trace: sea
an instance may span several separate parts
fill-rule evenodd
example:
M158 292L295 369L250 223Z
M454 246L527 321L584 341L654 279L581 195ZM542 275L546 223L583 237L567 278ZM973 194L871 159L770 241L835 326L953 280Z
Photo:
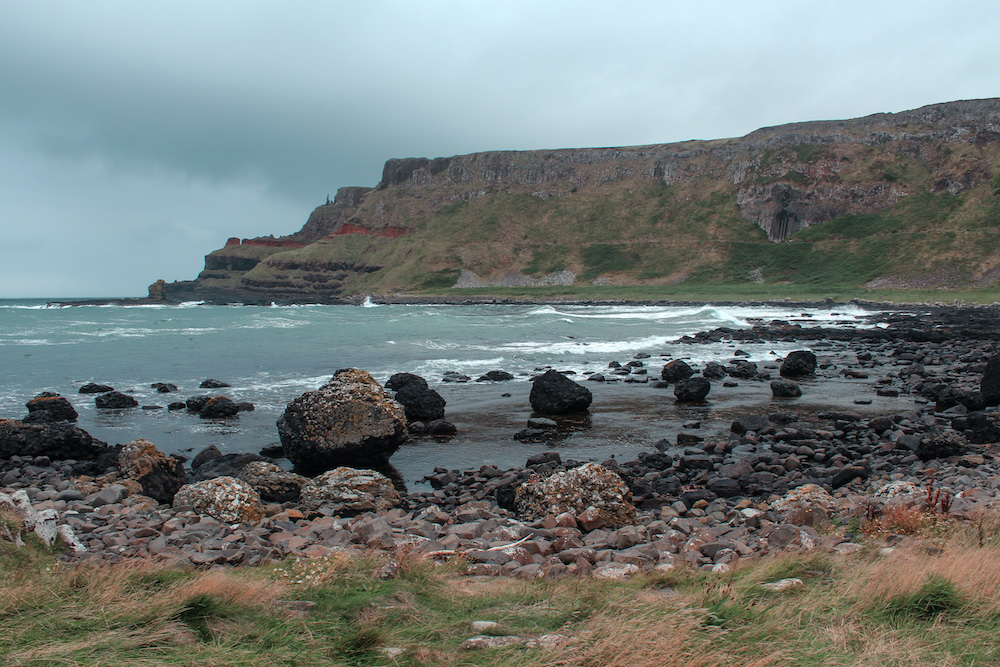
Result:
M857 406L858 385L827 378L793 404L775 406L767 383L742 382L728 389L715 382L705 405L677 405L671 391L640 383L586 381L587 376L608 370L610 362L625 364L639 357L653 380L668 360L683 359L696 368L711 360L725 364L737 354L766 368L801 343L679 344L680 337L719 327L742 328L777 319L811 326L848 327L878 326L870 321L871 312L852 306L783 306L497 305L345 305L227 306L193 302L176 305L76 305L48 300L0 300L0 418L18 419L27 414L25 403L44 390L67 396L80 414L78 426L111 445L145 437L165 452L189 457L213 444L225 453L254 452L280 443L275 423L290 400L325 383L338 368L363 368L383 383L396 371L419 374L447 400L446 417L460 433L449 440L422 438L405 443L390 461L408 487L419 488L436 467L469 471L491 463L503 469L523 465L528 456L555 449L563 458L581 461L629 460L684 431L705 437L722 436L734 414L792 408L804 411L833 407L881 413L905 407L870 392L871 405ZM549 367L564 371L594 392L590 414L560 424L559 438L551 442L523 442L513 437L530 418L530 378ZM256 409L229 420L207 421L185 411L167 411L166 404L197 395L220 395L253 403ZM134 396L143 407L125 410L97 410L93 395L78 394L87 382L105 383ZM516 378L506 382L476 382L491 369L511 372ZM208 377L231 384L227 389L205 390L198 385ZM178 385L177 393L159 394L150 386L158 381ZM449 371L470 377L464 384L443 381Z

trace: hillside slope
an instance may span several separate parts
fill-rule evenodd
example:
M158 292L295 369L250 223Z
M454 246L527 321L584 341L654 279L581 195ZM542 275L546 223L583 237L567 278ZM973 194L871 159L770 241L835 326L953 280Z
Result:
M948 102L894 114L878 114L854 120L809 122L761 129L741 138L635 147L493 152L434 159L414 158L388 160L376 188L342 188L334 201L317 208L299 233L278 239L234 240L206 257L206 268L195 281L168 285L170 295L323 301L356 294L449 291L454 287L617 284L781 283L897 287L990 286L1000 274L1000 99Z

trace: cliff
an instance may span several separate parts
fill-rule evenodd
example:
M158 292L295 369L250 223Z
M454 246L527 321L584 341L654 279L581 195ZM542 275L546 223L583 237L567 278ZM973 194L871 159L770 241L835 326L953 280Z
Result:
M376 188L340 188L334 201L316 208L300 232L281 239L246 239L211 253L198 280L168 288L168 292L208 290L319 301L360 293L435 290L466 286L612 283L828 281L860 285L989 284L1000 256L1000 175L1000 99L943 103L895 114L885 113L852 120L808 122L760 129L741 138L632 147L490 152L434 159L389 159Z

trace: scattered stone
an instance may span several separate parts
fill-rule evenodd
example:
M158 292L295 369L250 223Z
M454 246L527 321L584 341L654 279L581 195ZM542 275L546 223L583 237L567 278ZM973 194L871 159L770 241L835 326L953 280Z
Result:
M445 414L446 401L437 391L430 389L425 379L419 376L408 373L395 373L386 383L385 388L395 392L395 399L403 406L407 421L413 421L428 422L443 419Z

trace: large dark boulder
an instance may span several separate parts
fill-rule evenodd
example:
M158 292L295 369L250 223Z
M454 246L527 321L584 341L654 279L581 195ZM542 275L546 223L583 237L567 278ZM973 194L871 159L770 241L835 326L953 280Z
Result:
M29 413L23 421L29 423L69 422L76 421L78 417L78 413L67 399L57 394L49 392L44 392L26 403Z
M592 395L589 390L555 370L550 370L533 379L533 385L529 395L529 401L533 409L538 413L551 415L576 413L586 411L592 402Z
M221 396L210 398L198 412L199 417L205 419L215 419L236 417L240 410L238 405L233 401L226 397Z
M200 462L197 467L192 466L192 477L194 482L221 477L240 477L243 470L249 463L266 461L265 457L250 453L237 453L221 454Z
M959 455L965 453L968 448L967 440L961 435L955 432L943 431L928 434L922 437L916 449L915 453L922 461Z
M969 413L966 420L968 428L967 434L970 441L979 444L987 444L1000 442L1000 413L976 411Z
M443 419L445 412L446 401L437 391L430 389L425 379L417 375L409 373L395 373L386 383L385 387L395 392L395 399L403 406L407 421L413 422L417 421L426 422Z
M676 384L674 390L674 395L679 402L699 402L704 400L711 389L711 385L709 381L703 377L691 377Z
M78 426L66 422L46 423L26 423L15 420L0 420L0 457L5 459L14 456L31 457L46 456L54 460L58 459L95 460L107 454L114 449L104 442L96 439Z
M80 387L79 393L84 394L97 394L110 392L114 391L114 388L108 385L94 383L90 382Z
M210 399L210 397L206 395L198 395L188 398L185 402L185 406L189 412L199 413L203 407L207 404Z
M139 404L137 400L131 396L117 391L114 391L106 393L100 394L95 398L95 404L98 409L123 409L137 407Z
M796 350L787 354L779 369L779 374L783 377L801 377L815 374L817 363L817 359L815 354L806 350Z
M201 388L212 389L230 387L230 384L216 379L206 379L201 382L199 386Z
M406 437L406 419L403 407L367 372L356 369L339 370L328 383L316 391L307 392L290 402L277 422L278 432L286 455L301 471L321 471L338 466L375 467L386 463Z
M770 384L773 396L776 398L797 398L801 396L802 392L798 384L788 379L779 379L771 382Z
M755 380L760 379L760 373L756 363L741 359L731 361L729 366L726 370L729 376L736 379L744 379Z
M479 377L476 382L482 382L491 381L495 382L504 381L508 381L514 379L514 375L506 371L498 370L492 370Z
M994 354L989 358L980 383L980 392L983 403L987 406L995 406L1000 405L1000 354Z
M672 360L664 366L661 372L661 377L664 381L674 383L689 378L694 374L694 370L683 360Z
M709 361L706 365L701 374L708 380L723 380L726 376L726 372L724 367L716 361Z
M155 389L159 393L168 393L175 392L179 389L175 384L171 383L157 382L151 384L151 388Z

